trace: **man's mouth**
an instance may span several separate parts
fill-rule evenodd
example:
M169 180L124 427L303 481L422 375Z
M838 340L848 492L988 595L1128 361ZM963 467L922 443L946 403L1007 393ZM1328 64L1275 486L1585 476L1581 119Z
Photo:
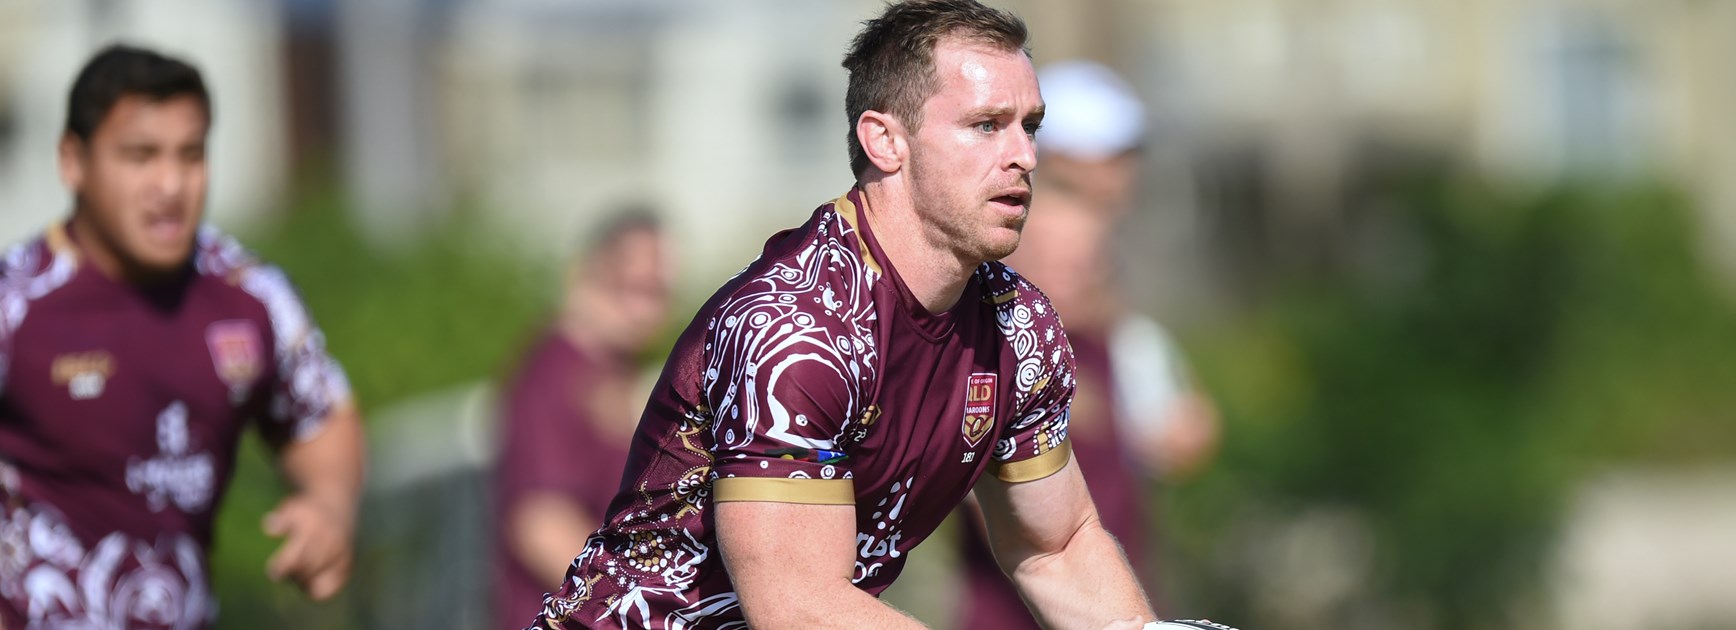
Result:
M147 234L154 240L163 241L170 241L179 239L186 231L186 219L179 213L163 213L147 216L145 225Z
M1006 191L1002 194L992 197L989 202L1009 208L1015 208L1022 214L1025 208L1029 205L1030 197L1030 190L1021 188Z

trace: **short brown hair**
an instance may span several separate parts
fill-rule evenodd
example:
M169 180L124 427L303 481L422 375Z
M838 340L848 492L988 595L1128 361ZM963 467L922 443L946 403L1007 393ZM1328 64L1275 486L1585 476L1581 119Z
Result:
M937 89L932 51L943 38L955 37L974 44L982 44L1005 50L1020 50L1027 54L1028 29L1022 20L1008 11L987 7L973 0L909 0L890 4L880 16L864 22L862 31L855 37L841 64L849 73L845 106L850 127L847 137L852 171L859 178L869 163L854 129L863 112L871 110L889 113L915 132L921 125L921 106Z

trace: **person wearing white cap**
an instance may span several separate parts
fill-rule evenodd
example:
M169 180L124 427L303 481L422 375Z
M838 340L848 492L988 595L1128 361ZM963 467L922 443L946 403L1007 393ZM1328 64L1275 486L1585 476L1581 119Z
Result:
M1071 420L1073 445L1104 526L1117 537L1135 567L1142 566L1151 531L1144 513L1146 483L1150 478L1187 474L1202 465L1216 447L1217 425L1213 404L1190 384L1180 355L1158 323L1124 308L1114 271L1112 242L1120 220L1132 209L1145 133L1145 109L1129 85L1108 68L1089 61L1069 61L1046 66L1037 75L1049 111L1037 136L1039 166L1034 177L1043 194L1034 204L1020 248L1006 262L1041 285L1066 324L1077 363L1076 391ZM958 609L958 628L1037 628L1011 583L996 568L980 527L965 527L963 551L967 575L965 601Z

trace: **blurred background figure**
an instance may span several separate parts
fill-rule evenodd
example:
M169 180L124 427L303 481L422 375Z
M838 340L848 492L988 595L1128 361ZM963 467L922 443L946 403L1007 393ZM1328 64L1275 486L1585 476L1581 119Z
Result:
M629 446L648 392L641 385L641 360L658 339L669 315L671 277L669 254L660 224L653 215L635 210L609 219L571 264L560 310L543 336L529 349L505 394L501 445L495 465L494 627L515 630L530 624L546 593L553 592L618 490Z
M1131 311L1123 298L1123 279L1116 271L1115 234L1134 203L1145 140L1145 109L1129 85L1107 68L1093 62L1069 61L1044 66L1038 75L1048 113L1038 134L1038 164L1032 208L1019 248L1006 262L1044 290L1065 322L1077 361L1077 385L1069 430L1076 456L1105 526L1117 537L1161 612L1164 603L1151 564L1159 523L1150 513L1150 481L1193 471L1209 459L1217 441L1218 424L1214 406L1192 383L1178 350L1157 322ZM961 530L967 597L956 611L961 628L1034 628L1038 627L992 556L978 519L973 513Z
M265 519L262 533L284 541L264 567L271 579L293 582L315 600L330 600L349 581L365 462L362 424L344 371L327 352L323 335L285 276L204 220L208 177L207 145L216 109L201 73L189 63L140 47L113 45L99 50L77 74L66 103L58 154L60 180L72 195L71 212L30 241L9 248L0 264L0 527L0 626L40 628L209 627L218 615L209 572L215 525L243 436L250 424L271 448L288 489Z

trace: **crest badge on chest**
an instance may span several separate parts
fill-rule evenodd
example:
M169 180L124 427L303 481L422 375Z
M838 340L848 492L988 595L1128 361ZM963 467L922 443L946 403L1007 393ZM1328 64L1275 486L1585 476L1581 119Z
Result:
M974 373L968 378L965 399L965 409L961 429L964 440L969 447L974 448L992 433L995 421L995 411L998 375L991 373Z
M264 352L261 336L254 322L246 320L227 320L211 323L207 330L206 338L216 374L223 383L230 388L231 403L238 404L242 403L262 372L264 361Z

